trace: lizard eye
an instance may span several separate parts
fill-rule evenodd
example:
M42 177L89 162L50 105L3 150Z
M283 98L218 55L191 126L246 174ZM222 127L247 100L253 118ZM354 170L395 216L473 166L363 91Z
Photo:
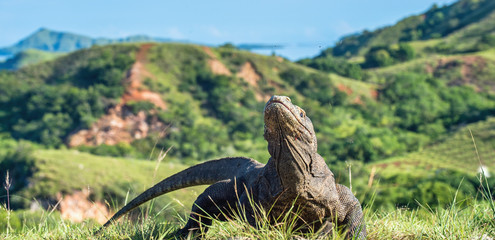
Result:
M301 108L300 113L300 117L303 118L305 117L305 113Z

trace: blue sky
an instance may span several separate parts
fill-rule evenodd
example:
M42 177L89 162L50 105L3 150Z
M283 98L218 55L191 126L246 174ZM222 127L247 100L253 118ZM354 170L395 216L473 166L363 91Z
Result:
M322 49L333 45L344 35L367 29L371 30L394 23L407 16L423 12L436 3L440 6L454 2L453 0L416 0L412 1L388 0L341 0L311 1L291 0L281 1L255 0L247 1L223 0L195 1L189 0L149 1L99 0L74 1L60 0L0 0L0 46L7 46L13 44L41 27L59 31L67 31L95 37L117 38L137 34L144 34L152 36L188 40L192 42L214 45L230 42L237 44L242 43L258 43L281 44L293 47L293 53L288 52L284 54L293 59L315 54Z

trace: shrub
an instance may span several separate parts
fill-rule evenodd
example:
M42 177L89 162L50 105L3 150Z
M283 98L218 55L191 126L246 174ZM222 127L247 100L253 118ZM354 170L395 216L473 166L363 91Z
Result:
M32 155L32 150L30 146L25 143L19 143L16 148L8 151L0 156L0 179L4 182L6 178L7 170L9 173L9 177L11 180L11 186L9 190L10 200L10 205L12 209L27 207L28 200L21 198L13 198L11 197L29 185L29 179L35 171L34 159ZM6 195L7 197L6 190L2 187L0 190L0 196L5 196L0 198L0 202L3 206L7 202Z

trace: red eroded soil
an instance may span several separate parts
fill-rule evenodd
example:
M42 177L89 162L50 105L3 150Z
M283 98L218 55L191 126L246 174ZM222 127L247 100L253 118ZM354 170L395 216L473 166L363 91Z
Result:
M370 90L370 95L373 99L377 99L378 98L378 94L379 94L377 90L373 89Z
M484 83L479 83L479 74L486 70L487 66L487 60L482 57L478 56L463 56L461 57L446 57L442 58L437 61L436 66L426 65L425 68L426 72L435 76L441 76L450 72L454 72L459 71L458 77L454 75L449 83L450 86L454 86L470 84L479 87L483 87Z
M211 72L217 75L222 75L231 76L232 74L228 68L220 61L219 61L215 55L209 47L203 46L202 48L205 52L210 58L207 62L209 67L210 67Z
M338 84L337 87L338 90L342 92L344 92L348 95L351 95L353 93L352 89L347 86L343 84Z
M131 68L123 82L126 86L125 92L121 99L120 103L108 110L107 114L101 118L88 129L83 129L71 135L68 142L69 147L73 147L83 145L96 146L101 144L114 145L120 142L124 142L129 143L137 139L145 138L150 131L160 131L165 126L155 117L148 118L144 112L140 112L137 114L132 113L126 104L130 102L143 101L147 101L162 109L167 109L167 106L159 94L148 90L142 89L142 83L145 78L155 79L157 78L145 69L146 55L149 49L154 44L143 44L136 56L136 61Z
M145 67L146 55L149 49L154 44L143 44L140 49L136 57L136 61L129 72L127 78L123 81L127 86L126 91L122 98L121 104L124 105L130 101L148 101L154 104L158 107L162 109L167 109L166 105L159 94L146 90L142 90L141 88L143 80L146 78L156 79L157 78L147 71Z
M257 87L258 87L258 82L261 78L261 77L256 71L251 62L247 62L243 64L240 70L237 74L238 78L242 78L252 86Z
M266 94L261 92L259 88L258 81L262 79L262 77L257 71L255 67L250 61L244 63L239 71L236 75L238 77L245 80L248 84L252 86L256 89L255 93L255 97L257 101L268 101L270 98L270 96Z

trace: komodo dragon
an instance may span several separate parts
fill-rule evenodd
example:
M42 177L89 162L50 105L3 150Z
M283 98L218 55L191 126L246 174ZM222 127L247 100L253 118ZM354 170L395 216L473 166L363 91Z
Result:
M160 195L190 186L211 184L195 201L190 218L184 227L178 231L178 235L183 237L189 234L196 234L201 226L206 231L212 221L211 217L224 220L236 211L242 210L249 224L256 226L253 205L261 206L269 215L271 221L275 221L290 211L295 211L297 215L296 227L307 230L319 231L320 236L332 235L335 221L338 226L345 226L347 239L366 239L366 231L361 206L359 202L348 188L335 182L333 174L327 166L324 160L317 152L317 141L311 120L306 115L304 110L292 104L290 98L283 96L273 96L266 104L264 110L264 137L268 143L268 150L271 157L266 165L248 158L224 158L205 162L191 167L165 179L138 196L116 213L103 227L107 226L138 206ZM298 210L288 210L295 206Z

